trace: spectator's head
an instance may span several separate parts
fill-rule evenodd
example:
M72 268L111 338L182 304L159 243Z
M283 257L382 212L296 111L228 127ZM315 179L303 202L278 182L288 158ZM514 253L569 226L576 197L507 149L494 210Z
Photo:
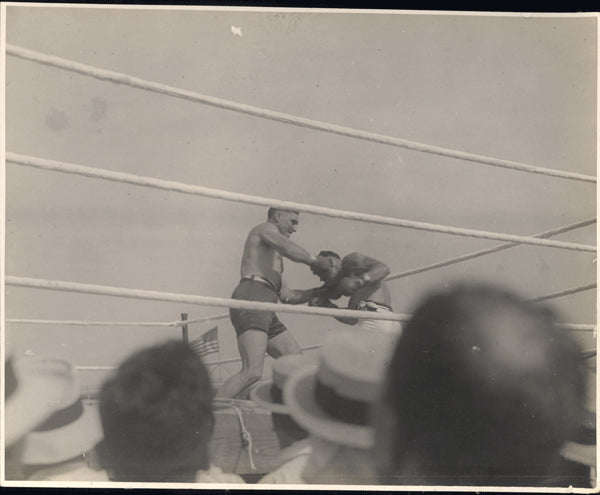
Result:
M546 308L525 302L509 292L485 285L464 285L427 297L417 309L405 328L388 369L386 383L377 422L380 483L458 485L535 484L551 473L560 447L576 424L580 414L584 391L584 368L580 351L564 330L558 328L555 316Z
M105 438L100 451L101 461L114 481L170 482L193 482L195 471L209 468L209 444L213 429L214 419L212 409L213 391L207 370L201 360L187 344L173 341L140 351L129 358L120 366L115 376L107 381L102 388L100 396L100 412Z
M72 365L66 361L52 358L34 357L14 361L10 357L5 363L5 387L6 399L5 408L6 456L7 478L21 478L39 466L55 464L82 457L84 453L94 447L101 437L101 428L92 408L83 408L76 376Z
M386 367L393 349L394 337L381 334L367 335L356 332L341 331L330 336L319 351L318 368L299 371L290 378L284 388L284 401L295 421L310 433L313 451L303 474L304 479L310 483L363 484L372 482L371 462L374 443L374 430L371 424L371 409L380 393Z
M271 411L274 429L282 449L297 441L307 438L309 433L294 421L290 414L288 406L284 404L282 395L285 383L295 373L304 369L315 369L317 365L315 358L304 354L282 356L275 360L272 367L272 380L263 382L252 389L250 397L257 405Z

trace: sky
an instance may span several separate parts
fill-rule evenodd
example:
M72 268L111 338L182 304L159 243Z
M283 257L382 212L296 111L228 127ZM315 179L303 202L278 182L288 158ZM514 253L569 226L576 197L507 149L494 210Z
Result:
M200 93L335 124L498 158L591 175L596 175L597 26L594 18L318 11L102 8L7 6L6 43ZM596 216L596 185L496 168L305 129L114 84L6 56L6 150L11 152L265 197L427 222L527 236ZM154 190L6 164L5 269L9 275L229 298L238 281L243 244L249 229L266 219L266 208ZM410 313L423 295L463 279L493 282L531 298L595 281L595 254L522 245L487 257L389 282L395 312ZM329 248L343 255L357 250L386 262L394 273L499 244L488 241L303 214L294 240L313 253ZM6 327L7 350L66 357L78 365L115 365L135 349L179 334L169 329L55 327L11 324ZM5 296L6 318L173 321L184 311L192 318L222 313L224 309L7 287ZM319 343L327 333L344 326L328 318L280 315L302 346ZM556 300L554 305L567 323L596 322L596 291L588 291ZM284 276L287 286L305 288L320 284L305 266L286 261ZM220 359L238 357L233 329L227 319L219 326ZM594 225L558 236L554 239L595 245ZM575 335L587 349L596 345L590 334Z

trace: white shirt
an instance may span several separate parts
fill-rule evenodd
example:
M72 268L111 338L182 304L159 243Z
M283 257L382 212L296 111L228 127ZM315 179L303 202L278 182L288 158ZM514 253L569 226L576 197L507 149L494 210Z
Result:
M37 481L82 481L111 482L105 470L94 470L82 463L77 463L52 467L35 472L29 479ZM194 483L226 483L231 484L240 483L245 484L244 479L235 474L223 472L220 468L211 464L208 470L203 470L197 471Z
M309 440L305 439L296 442L281 451L282 464L276 469L266 475L257 482L260 484L303 484L307 483L302 478L302 473L307 463L312 449Z

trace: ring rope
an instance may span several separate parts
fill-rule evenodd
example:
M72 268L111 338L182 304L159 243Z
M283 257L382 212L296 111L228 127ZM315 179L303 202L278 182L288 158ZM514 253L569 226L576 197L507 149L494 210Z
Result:
M520 245L520 243L510 242L486 249L459 256L417 268L412 269L399 273L390 275L384 280L389 281L447 266L465 261ZM534 235L531 237L540 238L545 238L586 226L595 223L597 219L593 218L587 220L575 223L562 227Z
M383 313L357 310L299 306L284 304L262 302L165 292L152 291L99 285L11 276L5 276L5 285L101 295L168 302L179 302L198 305L217 306L241 309L327 316L399 321L406 321L411 318L411 314L402 314L390 312ZM595 330L596 325L566 324L560 324L560 327L575 330Z
M237 414L240 426L241 442L241 448L246 447L249 458L250 466L253 471L256 471L256 467L254 463L252 451L253 445L253 440L252 436L246 427L241 409L230 399L220 398L214 398L215 407L229 407L234 409ZM239 460L239 456L233 469L236 470Z
M5 285L7 285L101 295L114 296L138 299L185 303L199 305L227 307L231 308L282 312L304 314L347 317L365 319L375 319L399 321L409 320L410 315L404 314L370 312L357 310L299 306L283 304L251 301L195 295L134 289L99 285L11 276L5 276Z
M116 366L75 366L76 369L80 371L113 371L119 368ZM242 358L231 358L224 360L220 361L206 362L205 365L217 365L230 364L236 362L240 362ZM318 344L300 348L303 351L316 349L322 346ZM589 357L593 352L595 356L596 350L590 350L588 351L583 351L584 357ZM585 327L594 327L594 328L586 328L583 330L594 330L595 327L594 325L589 326L589 325ZM581 328L577 328L573 329L570 330L582 330Z
M137 327L174 327L176 322L171 323L165 322L130 322L108 321L96 321L74 320L55 320L33 319L6 319L5 322L13 324L25 324L48 325L77 326L100 326Z
M6 160L16 164L48 170L57 171L94 178L176 192L249 204L283 208L336 218L368 222L384 225L389 225L462 236L504 241L589 252L596 252L596 246L580 244L478 230L448 226L355 212L274 199L232 192L131 174L112 171L23 155L11 152L6 152Z
M178 320L171 322L147 322L99 321L77 320L59 320L37 319L15 319L11 318L4 320L8 323L17 324L61 325L68 326L99 326L138 327L180 327L201 322L205 322L222 319L229 317L229 312L217 315L197 318L190 320Z
M597 287L596 283L586 285L567 289L550 294L529 300L528 302L538 302L546 300L560 297L596 288Z
M593 331L594 333L594 338L596 335L596 331L597 325L593 324L581 324L561 323L559 327L567 330L582 331Z
M534 166L517 162L492 158L484 156L421 143L404 139L374 133L300 117L197 93L131 76L126 74L99 68L67 59L46 54L7 43L5 53L20 58L99 79L186 100L205 104L279 122L364 140L468 161L526 172L587 182L596 183L596 177L564 171Z
M173 323L177 326L181 326L193 324L195 323L206 322L228 318L230 313L223 313L217 315L205 317L201 317L193 319L187 320L180 320Z

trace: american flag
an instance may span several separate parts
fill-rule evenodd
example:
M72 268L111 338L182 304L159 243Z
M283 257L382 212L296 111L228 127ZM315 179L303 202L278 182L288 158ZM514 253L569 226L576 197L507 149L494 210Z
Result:
M218 340L217 327L214 327L199 337L190 342L190 345L195 352L200 356L204 356L219 351Z

